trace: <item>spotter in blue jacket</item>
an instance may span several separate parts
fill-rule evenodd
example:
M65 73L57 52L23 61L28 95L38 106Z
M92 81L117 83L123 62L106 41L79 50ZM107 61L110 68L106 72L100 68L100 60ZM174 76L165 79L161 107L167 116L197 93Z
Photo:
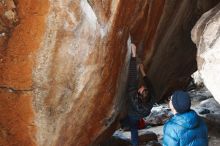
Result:
M197 114L195 111L191 110L191 111L184 113L180 114L180 113L175 114L172 118L168 120L164 126L164 129L163 146L208 146L208 136L207 127L205 123L203 121Z

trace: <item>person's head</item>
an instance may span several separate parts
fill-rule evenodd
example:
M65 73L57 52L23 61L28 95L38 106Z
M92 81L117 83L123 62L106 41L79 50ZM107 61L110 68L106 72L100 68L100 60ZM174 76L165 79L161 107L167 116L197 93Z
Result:
M171 110L174 113L172 114L180 113L184 113L190 111L191 103L190 97L189 97L188 93L180 90L178 90L176 91L172 94L169 102L169 106Z

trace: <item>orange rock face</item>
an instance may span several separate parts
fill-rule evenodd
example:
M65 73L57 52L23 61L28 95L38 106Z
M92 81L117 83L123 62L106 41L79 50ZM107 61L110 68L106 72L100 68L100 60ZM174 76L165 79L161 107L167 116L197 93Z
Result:
M120 112L125 104L124 94L126 85L126 76L130 50L126 49L129 42L129 36L138 47L139 56L143 59L148 71L149 76L153 82L159 99L163 97L170 89L184 84L181 79L188 76L196 68L193 53L193 47L190 43L190 29L198 15L208 8L203 8L199 14L195 14L198 4L190 1L172 1L166 0L154 1L126 0L116 1L106 0L101 2L94 0L75 0L69 1L53 0L49 1L35 0L16 0L14 4L12 0L0 5L0 17L1 23L0 34L5 33L5 37L0 36L0 133L0 145L15 145L30 146L34 145L45 146L80 146L95 145L110 135L114 130ZM185 39L189 33L189 39ZM172 82L172 86L166 86ZM187 58L191 58L183 62Z
M1 42L2 42L0 50L0 98L0 126L0 145L8 146L15 145L21 145L30 146L35 145L36 125L34 122L34 113L32 100L33 98L33 78L32 73L34 68L35 56L36 52L39 48L45 31L45 17L48 11L48 4L39 0L32 0L34 1L26 0L19 0L16 7L14 7L12 1L8 0L4 1L1 1L2 6L4 6L4 10L1 14L2 21L1 26L3 26L1 32L5 34L5 36L0 38ZM14 17L6 17L5 13L14 11ZM14 24L15 20L18 24ZM18 14L19 16L15 15Z

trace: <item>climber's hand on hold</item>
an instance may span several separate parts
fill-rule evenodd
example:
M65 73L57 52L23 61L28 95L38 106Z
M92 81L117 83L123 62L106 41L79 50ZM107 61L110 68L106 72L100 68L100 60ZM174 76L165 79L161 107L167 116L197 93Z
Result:
M136 57L136 47L132 42L131 47L131 53L132 57Z

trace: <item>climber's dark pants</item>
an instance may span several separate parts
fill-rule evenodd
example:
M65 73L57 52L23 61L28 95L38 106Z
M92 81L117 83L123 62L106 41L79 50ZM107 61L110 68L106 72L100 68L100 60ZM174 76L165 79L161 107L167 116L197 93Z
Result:
M133 146L138 146L138 125L139 117L133 115L129 115L127 116L121 121L123 126L129 127L131 132L131 142Z

